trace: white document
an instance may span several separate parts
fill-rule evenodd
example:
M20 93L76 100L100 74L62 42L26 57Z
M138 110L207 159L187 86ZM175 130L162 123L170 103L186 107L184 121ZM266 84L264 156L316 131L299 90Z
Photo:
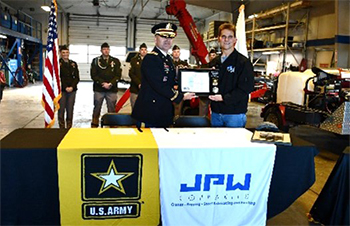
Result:
M185 71L181 71L181 83L182 91L185 92L192 92L205 93L209 93L210 91L210 81L209 72L186 71Z

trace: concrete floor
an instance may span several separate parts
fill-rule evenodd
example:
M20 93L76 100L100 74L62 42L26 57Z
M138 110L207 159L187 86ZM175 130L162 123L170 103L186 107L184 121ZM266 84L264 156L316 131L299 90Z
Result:
M0 105L0 137L1 139L14 130L18 128L44 128L44 111L41 105L42 89L42 83L38 83L34 85L32 84L24 88L8 88L4 90L3 99ZM316 181L312 187L298 199L287 209L282 213L267 221L267 225L315 225L308 221L306 215L310 210L322 189L339 156L325 150L320 150L320 154L315 157L316 175ZM78 86L78 90L76 98L73 127L86 128L90 127L93 105L92 82L80 82ZM250 103L247 115L247 128L254 128L263 121L259 116L263 105L258 103ZM131 113L130 103L126 102L120 113ZM107 111L104 103L101 115ZM58 128L57 120L53 128ZM118 93L118 97L121 97L122 91Z

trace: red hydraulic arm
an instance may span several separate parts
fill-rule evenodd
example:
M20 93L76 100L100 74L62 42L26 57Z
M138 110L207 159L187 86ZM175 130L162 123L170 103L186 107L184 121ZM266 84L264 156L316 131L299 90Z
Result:
M183 29L192 46L191 53L194 56L201 61L202 65L208 63L207 60L208 51L198 30L194 22L192 17L189 13L186 8L186 4L184 0L170 0L170 5L167 6L166 9L167 14L176 16L180 23L180 25Z

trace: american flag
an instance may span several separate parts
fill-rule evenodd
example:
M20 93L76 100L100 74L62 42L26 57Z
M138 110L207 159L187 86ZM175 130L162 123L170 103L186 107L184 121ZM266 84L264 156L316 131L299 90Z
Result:
M51 9L49 17L48 35L46 51L45 68L43 81L43 85L42 103L45 110L45 128L51 128L54 123L54 117L55 113L59 108L59 99L61 98L61 94L60 77L58 59L58 43L57 24L56 20L57 10L57 5L56 0L52 0L51 5Z

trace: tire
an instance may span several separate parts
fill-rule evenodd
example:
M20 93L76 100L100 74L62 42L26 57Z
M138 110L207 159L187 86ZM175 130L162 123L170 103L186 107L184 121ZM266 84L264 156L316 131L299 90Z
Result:
M279 110L275 108L272 107L267 110L264 116L264 121L270 122L276 125L279 129L283 131L285 129L283 124L282 117L282 116Z

